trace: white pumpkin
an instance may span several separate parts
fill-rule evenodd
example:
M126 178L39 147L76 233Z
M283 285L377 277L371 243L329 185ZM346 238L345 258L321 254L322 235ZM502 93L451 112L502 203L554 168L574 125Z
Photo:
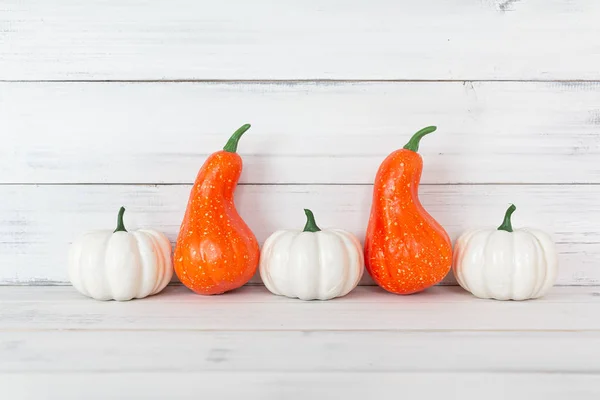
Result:
M314 216L310 210L305 210L307 221L304 231L277 231L266 240L261 251L259 269L261 278L268 290L275 294L305 300L326 300L346 295L357 286L363 274L364 264L362 247L358 239L349 232L337 229L320 230L314 220Z
M125 210L122 206L119 212L116 231L99 231L86 233L74 242L70 248L68 270L69 278L74 287L81 293L98 300L113 300L124 301L136 298L141 298L158 293L164 289L171 279L173 272L170 242L166 236L158 231L146 229L127 233L123 224L123 215Z
M550 236L541 231L527 228L513 231L510 217L517 208L512 204L507 211L502 225L496 229L483 229L466 232L457 241L454 249L453 272L460 286L477 297L501 300L523 300L540 297L547 293L555 282L558 270L557 252Z

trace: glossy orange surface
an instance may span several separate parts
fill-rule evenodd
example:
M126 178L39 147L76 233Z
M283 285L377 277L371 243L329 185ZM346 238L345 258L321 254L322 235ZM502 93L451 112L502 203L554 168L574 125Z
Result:
M204 295L220 294L237 288L248 282L257 269L259 258L259 246L254 234L238 214L234 204L234 192L242 170L242 159L236 152L220 151L210 155L201 169L193 186L185 215L177 241L174 257L174 266L176 274L183 284L195 292Z
M409 294L421 291L441 281L451 269L452 255L451 241L443 227L428 214L419 201L418 191L423 165L422 158L416 151L402 149L394 152L387 157L379 168L374 185L373 203L365 243L365 262L367 270L378 285L391 292L398 294Z

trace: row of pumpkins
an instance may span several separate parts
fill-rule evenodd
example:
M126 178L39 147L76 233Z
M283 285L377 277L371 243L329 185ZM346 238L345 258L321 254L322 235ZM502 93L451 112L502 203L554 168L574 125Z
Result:
M326 300L346 295L359 284L365 266L375 282L387 291L398 294L417 293L441 281L452 268L459 284L477 297L504 300L520 300L541 297L553 286L557 275L557 256L554 244L548 235L538 230L524 229L513 231L510 219L516 206L509 207L499 228L468 231L453 246L444 228L428 214L419 201L418 192L423 163L418 151L420 139L437 129L430 126L417 132L402 149L392 152L381 164L374 183L373 201L364 248L353 234L339 229L320 230L311 211L305 210L307 221L303 230L274 232L265 242L261 250L253 233L235 210L234 192L242 170L242 159L236 152L239 139L251 127L247 123L234 133L222 150L210 155L200 170L192 190L173 256L170 242L164 234L148 228L128 233L123 224L124 207L119 211L116 230L86 233L74 242L69 252L69 278L75 288L84 295L100 300L129 300L159 293L170 282L174 270L182 284L200 295L221 294L240 287L249 281L258 268L266 288L274 294L307 300Z

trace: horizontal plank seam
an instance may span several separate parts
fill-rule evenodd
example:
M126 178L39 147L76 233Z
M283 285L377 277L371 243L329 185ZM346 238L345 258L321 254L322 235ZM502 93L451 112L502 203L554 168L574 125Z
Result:
M36 281L12 282L4 282L0 280L0 287L46 287L44 286L50 287L57 286L64 287L73 286L69 281L59 281L45 280L37 282ZM593 284L557 284L553 287L570 287L593 288L600 288L600 285L591 283ZM439 287L455 287L459 286L458 283L442 283L435 285ZM246 287L263 287L264 285L259 282L251 282L244 285ZM366 283L364 284L359 284L358 287L376 287L376 283ZM167 285L177 287L184 286L179 282L172 282ZM572 242L556 242L562 244L572 244ZM585 244L598 244L595 242L588 243L587 241Z
M488 368L482 367L474 369L444 368L370 368L366 369L360 368L326 368L322 367L310 369L290 369L286 370L276 369L267 369L261 370L245 368L236 368L235 370L220 368L130 368L124 369L117 367L113 369L62 369L58 370L44 369L24 369L20 370L10 369L0 369L1 374L15 375L24 373L31 374L42 374L55 375L68 374L73 375L100 374L107 374L116 373L120 374L159 373L221 373L229 375L233 373L240 374L262 374L269 375L274 373L294 375L303 374L312 374L316 372L320 374L358 373L363 374L413 374L417 373L424 374L437 374L470 375L475 373L480 374L513 374L536 375L540 374L557 375L591 375L596 376L600 375L600 369L584 369L562 370L532 368L533 369L513 368Z
M246 329L186 328L174 328L170 329L150 328L103 328L105 329L86 328L0 328L0 334L5 333L50 333L54 332L93 333L134 332L151 332L164 333L175 332L238 333L271 333L275 332L290 333L373 333L377 332L384 333L421 333L425 334L429 333L433 334L444 333L487 333L491 334L514 333L586 333L600 333L600 329L547 329L543 328L537 329L425 329L421 328L409 329L380 328L372 329L355 329L351 328L345 329L317 329L313 328L309 329Z
M132 369L124 370L120 369L108 370L29 370L31 369L17 371L13 370L0 370L1 375L27 375L29 379L31 374L50 375L58 376L63 375L107 375L116 374L120 375L127 374L180 374L185 373L198 374L225 375L229 377L233 375L264 375L272 380L272 374L295 376L307 375L311 376L318 375L354 374L367 375L399 375L406 374L411 376L416 374L423 375L476 375L563 375L599 377L600 371L594 369L586 370L547 370L533 369L529 370L519 369L491 369L481 368L465 370L450 368L446 370L438 369L389 369L385 370L365 369L325 369L303 370L288 370L274 369L260 370L252 369L242 370L216 369L195 369L191 371L180 369Z
M189 186L194 184L194 182L152 183L134 182L44 182L40 183L30 182L0 182L0 186L143 186L147 187L152 186L156 187L163 186ZM420 186L600 186L600 182L550 182L546 183L542 182L477 182L473 183L467 182L454 182L452 183L420 183ZM372 183L300 183L291 183L286 182L280 183L266 183L240 182L237 186L372 186Z
M510 83L525 83L529 82L536 83L600 83L599 79L491 79L133 79L100 79L96 80L84 79L80 80L74 79L43 79L37 80L33 79L21 80L0 79L0 83L199 83L232 84L332 84L359 83L468 83L483 83L487 82Z
M413 306L417 304L424 305L445 305L452 304L456 305L475 304L482 306L496 303L495 306L501 306L500 303L514 304L520 304L516 302L499 301L491 299L480 299L473 297L467 300L441 300L433 301L405 302L400 298L399 300L381 301L366 301L346 300L342 299L336 300L335 306L343 305L351 308L357 305L371 306L375 304L382 305ZM296 309L314 307L317 303L310 301L303 301L296 298L281 298L280 296L279 301L273 300L232 300L221 302L216 301L213 305L218 305L225 308L235 304L249 305L247 304L270 306L290 307ZM39 304L50 305L57 307L65 303L82 302L86 302L84 305L92 305L88 302L95 302L90 298L85 297L79 298L49 299L43 296L26 299L2 299L2 304ZM181 306L193 304L206 304L211 301L205 298L193 298L194 294L190 292L183 296L190 296L185 300L168 300L164 298L160 301L153 298L153 303L159 303L166 306ZM545 300L537 304L542 306L557 305L571 306L578 305L600 306L600 302L596 300L580 300L571 301ZM103 304L114 304L118 302L112 301L101 301ZM133 299L137 304L144 299ZM599 297L594 294L590 294L590 297ZM532 299L526 302L536 301ZM332 307L330 305L321 307ZM398 310L404 310L403 307ZM465 291L464 295L468 295ZM512 307L520 307L518 305Z

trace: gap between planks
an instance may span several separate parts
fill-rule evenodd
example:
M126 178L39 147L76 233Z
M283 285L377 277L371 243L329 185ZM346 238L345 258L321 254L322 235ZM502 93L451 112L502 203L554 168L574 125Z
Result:
M488 82L499 83L525 83L529 82L536 83L600 83L600 80L592 79L553 79L549 80L545 79L472 79L468 80L460 79L278 79L225 79L221 80L217 79L161 79L117 80L77 80L73 79L67 80L10 80L0 79L0 83L194 83L237 84L272 84L279 85L308 84L312 83L317 84L325 84L380 83L459 83L467 84L470 83L484 83Z
M423 328L409 329L360 329L356 328L342 329L303 329L299 328L283 329L245 329L211 328L207 329L199 328L177 328L171 329L149 328L96 328L92 329L76 328L33 328L29 329L21 328L0 328L0 333L49 333L53 332L78 333L112 333L127 332L132 333L136 332L153 333L175 333L179 332L198 333L298 333L306 334L329 333L356 333L373 334L380 333L413 334L419 333L428 334L452 333L461 334L481 333L484 334L508 334L512 333L545 334L563 333L574 334L591 334L600 333L600 329L440 329L436 328L428 329Z
M46 280L40 279L42 280L33 280L20 282L0 281L0 288L5 287L72 287L71 283L67 281L58 281ZM565 284L555 284L554 288L596 288L600 291L600 285ZM448 282L443 282L439 283L434 287L459 287L458 283L452 281ZM249 282L244 285L244 287L264 287L263 282ZM372 282L359 283L359 287L377 287L377 283ZM182 287L183 283L176 281L172 281L166 287ZM170 244L174 245L174 241Z
M148 187L171 186L190 186L196 182L157 182L151 183L133 182L43 182L39 183L23 182L0 182L0 186L139 186ZM419 186L521 186L600 186L600 183L592 182L472 182L455 182L451 183L420 183ZM373 183L350 183L322 182L310 183L302 182L298 183L284 182L267 183L257 182L239 182L236 186L347 186L373 186Z

